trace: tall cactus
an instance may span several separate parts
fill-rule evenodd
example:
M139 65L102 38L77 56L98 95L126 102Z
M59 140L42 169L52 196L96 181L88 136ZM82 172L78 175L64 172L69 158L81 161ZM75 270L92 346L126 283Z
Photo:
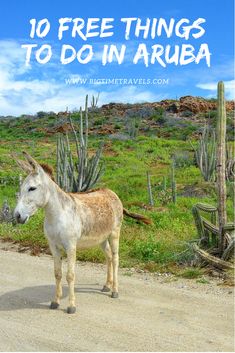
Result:
M226 208L226 177L225 173L226 165L226 111L224 93L224 82L220 81L217 88L218 101L217 112L217 150L217 178L218 200L218 214L219 222L220 244L220 248L221 254L224 249L223 228L225 224L227 219Z
M162 190L165 191L167 190L167 185L166 176L163 176L162 185Z
M149 171L147 171L147 184L148 192L149 200L149 204L152 206L154 206L154 201L152 191L151 181Z
M176 190L175 174L175 161L173 158L171 168L171 182L172 198L172 202L175 203L176 203L176 197L177 199Z
M57 137L57 182L64 190L68 191L79 192L86 191L94 187L103 173L104 169L104 165L101 162L101 156L103 147L103 143L100 144L95 154L89 158L88 153L88 132L89 128L88 119L88 96L87 94L85 104L85 121L84 123L82 107L80 110L80 121L79 138L75 129L70 114L69 116L69 120L74 137L75 138L76 150L78 161L74 165L68 135Z
M215 131L210 129L208 126L205 126L201 135L199 141L197 148L196 148L191 144L195 152L196 161L198 166L205 181L214 181L215 174L216 158L216 140Z

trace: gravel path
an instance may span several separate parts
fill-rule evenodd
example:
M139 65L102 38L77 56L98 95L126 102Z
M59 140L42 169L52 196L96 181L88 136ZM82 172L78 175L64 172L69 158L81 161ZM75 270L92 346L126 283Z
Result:
M54 311L47 309L54 292L53 263L51 257L46 255L36 257L12 251L3 251L4 244L0 250L0 351L7 351L230 351L234 351L233 291L231 287L218 286L216 281L210 280L209 284L198 283L194 280L177 279L172 276L158 276L144 273L140 274L125 270L120 270L120 298L115 300L110 298L109 294L99 292L105 277L105 266L86 263L77 263L76 268L76 288L77 312L74 316L66 314L65 310L67 306L67 287L64 279L64 296L60 308Z

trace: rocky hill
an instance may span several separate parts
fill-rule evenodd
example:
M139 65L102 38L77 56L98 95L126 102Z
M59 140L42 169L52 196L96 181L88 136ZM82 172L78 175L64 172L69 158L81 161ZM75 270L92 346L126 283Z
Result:
M153 108L151 109L161 108L170 113L175 113L190 112L194 114L216 110L217 106L217 100L208 100L201 97L185 96L177 100L163 100L159 102L147 103L132 104L112 103L106 104L101 107L102 112L106 113L106 115L115 114L121 116L125 115L128 110L138 111L142 108ZM228 112L234 110L234 101L226 101L226 108Z
M182 139L186 139L193 136L197 137L204 125L208 123L211 127L216 127L217 107L217 101L214 99L207 100L200 97L185 96L177 100L163 100L159 102L131 104L115 103L111 103L89 109L89 133L94 136L103 135L122 135L134 137L138 134L154 134L159 137ZM34 115L23 115L17 118L9 117L0 118L0 131L1 135L26 138L30 135L49 136L59 133L65 133L72 130L68 117L70 112L60 112L58 113L41 111ZM227 137L232 140L234 135L234 101L226 101L227 117ZM80 122L80 116L79 111L72 111L71 116L76 129L79 130Z

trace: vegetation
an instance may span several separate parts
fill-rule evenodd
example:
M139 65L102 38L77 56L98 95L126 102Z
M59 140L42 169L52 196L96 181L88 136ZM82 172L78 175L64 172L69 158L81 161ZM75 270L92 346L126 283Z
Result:
M171 117L165 115L162 110L151 112L141 111L141 118L133 116L133 121L138 118L138 125L133 127L138 130L133 139L126 131L125 121L113 114L107 115L106 119L95 109L91 116L88 111L89 124L91 128L89 132L89 147L92 153L96 151L102 140L104 144L103 151L103 158L106 168L104 174L98 183L96 187L108 187L117 193L121 199L125 207L134 212L141 213L153 219L153 224L148 226L136 223L133 219L124 219L120 245L120 266L136 266L153 271L158 270L163 271L168 270L175 271L177 266L188 263L192 260L193 254L190 243L198 238L191 209L194 204L201 202L205 203L216 204L217 200L214 183L204 181L199 169L195 164L194 153L189 141L194 139L194 134L201 128L193 122L174 120L170 121ZM47 163L56 168L56 136L54 128L59 118L52 115L45 116L40 113L39 119L28 119L24 117L7 120L0 120L0 131L2 138L0 146L0 179L11 180L0 185L0 206L7 199L11 207L15 206L18 187L17 176L22 172L17 166L11 155L13 151L18 154L24 149L31 154L40 162ZM37 245L45 249L48 245L43 233L43 211L41 210L24 225L13 225L5 223L0 224L0 236L9 239L32 246ZM98 248L78 251L78 259L100 262L105 260L102 251ZM171 201L172 156L175 156L174 179L177 192L177 204ZM150 207L146 178L146 171L150 172L154 205ZM227 210L228 220L233 218L233 205L232 198L228 197ZM71 154L75 159L77 155L76 145L69 133L71 144ZM75 128L79 131L79 113L74 112L72 116ZM115 134L116 125L120 134L127 135L126 139L112 138ZM108 126L114 129L113 134L105 133L100 136L100 132ZM145 120L150 116L148 122L154 126L148 129ZM102 127L97 127L97 121L102 121ZM161 191L165 191L165 196L161 195ZM183 162L179 161L181 155Z
M227 218L226 199L227 201L226 182L226 114L224 92L224 82L218 82L218 105L217 128L217 139L216 150L217 154L216 159L216 177L218 198L217 207L201 203L194 205L192 209L199 237L199 246L194 243L194 248L195 250L203 260L210 264L221 269L234 269L233 265L225 260L230 260L234 255L234 251L235 241L234 237L235 223L228 223ZM210 220L209 220L202 216L200 211L210 215ZM206 246L207 251L199 247L201 245ZM204 147L204 151L208 149ZM219 255L217 257L213 255Z
M94 187L97 183L104 171L104 167L102 163L100 163L101 155L103 147L103 143L100 144L95 154L91 157L88 156L88 134L89 130L88 113L88 96L87 94L85 104L85 121L84 123L82 108L80 108L80 121L79 138L71 118L69 114L69 121L73 134L75 140L77 157L76 163L74 163L69 139L67 131L65 135L59 134L57 138L57 149L56 153L57 157L56 162L56 179L59 186L64 190L68 192L79 192L86 191ZM94 97L93 95L93 100L92 104L95 104Z
M210 129L208 126L205 126L201 135L199 139L199 142L197 148L193 149L195 150L196 161L199 168L205 181L214 181L215 170L216 162L215 151L216 153L216 140L215 131Z

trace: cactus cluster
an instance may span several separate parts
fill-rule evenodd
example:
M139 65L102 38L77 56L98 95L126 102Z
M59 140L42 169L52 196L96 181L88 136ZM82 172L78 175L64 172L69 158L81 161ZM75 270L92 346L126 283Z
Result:
M127 115L126 120L126 129L128 134L131 139L135 139L138 135L139 133L140 123L140 119L136 117L128 117Z
M196 161L198 166L205 181L215 181L216 163L216 136L215 131L206 126L203 131L200 137L198 146L196 148L191 144L195 152ZM235 176L235 160L233 154L232 146L229 146L229 144L226 144L226 159L225 172L226 180L233 180Z
M176 203L177 199L176 183L175 178L175 161L173 157L170 172L170 178L169 180L170 188L167 188L167 180L166 176L163 176L162 182L157 185L160 185L160 190L158 193L158 198L160 202L164 205L168 204L170 202ZM151 181L150 176L150 174L147 170L147 185L149 204L153 207L155 202L154 199L152 189Z
M88 122L88 96L86 96L85 107L85 119L83 119L83 112L81 107L80 110L80 122L79 137L75 129L70 114L69 117L69 122L75 139L77 158L77 163L74 163L70 147L70 143L67 132L65 135L58 135L57 140L57 181L59 186L66 191L75 192L81 192L86 191L94 187L103 173L104 169L104 165L101 161L101 156L103 147L103 143L100 144L95 154L91 157L88 156L88 131L89 127Z
M91 105L91 110L93 110L97 108L98 104L99 96L99 92L98 95L96 97L93 95L92 94Z
M215 176L216 156L216 140L215 131L209 128L209 126L205 126L200 137L199 142L197 148L196 148L191 144L195 152L196 161L198 166L205 181L214 181Z
M67 192L72 191L76 188L76 183L74 169L74 165L70 148L70 144L68 135L66 132L66 135L60 134L57 135L57 170L56 179L57 183L61 188Z

